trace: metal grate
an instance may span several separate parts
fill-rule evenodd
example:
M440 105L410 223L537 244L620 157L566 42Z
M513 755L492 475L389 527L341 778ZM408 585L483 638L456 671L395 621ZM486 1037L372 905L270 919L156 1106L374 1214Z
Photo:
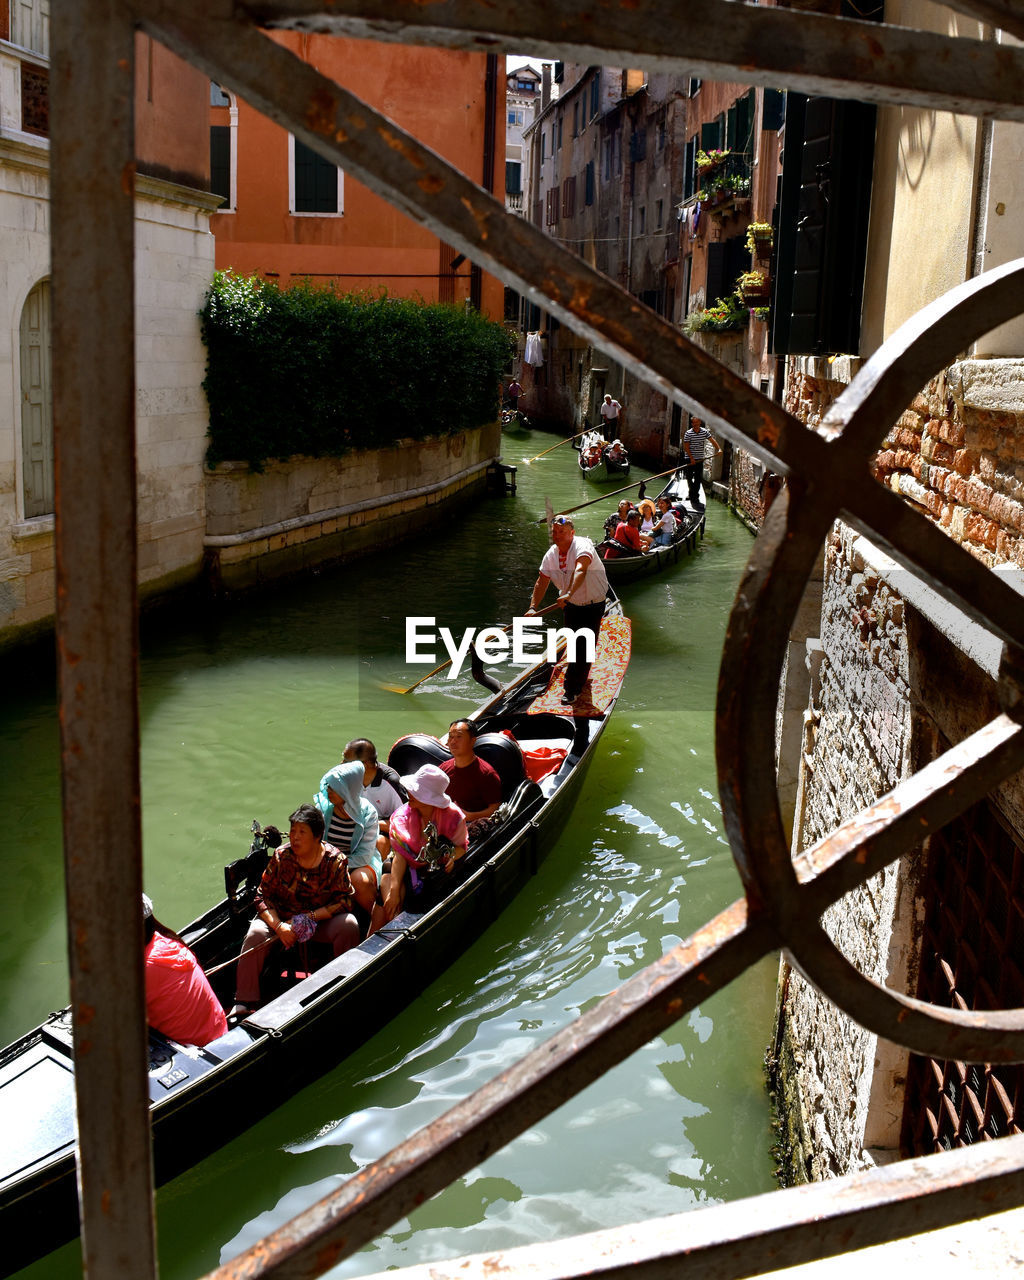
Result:
M25 132L45 137L49 135L49 72L47 68L22 61L21 68L21 97L22 127Z
M1024 763L1024 612L1013 589L870 478L868 459L918 389L978 337L1021 312L1024 260L985 273L927 307L874 354L817 430L808 428L611 282L465 178L403 131L267 37L260 27L283 26L389 40L620 65L1024 122L1024 51L1017 47L730 0L671 5L585 0L486 6L459 0L76 0L53 0L54 65L67 69L51 85L58 620L65 814L69 934L74 1009L84 1256L90 1276L155 1275L137 901L140 887L134 471L132 97L135 28L140 27L521 293L544 297L551 315L790 481L772 506L739 588L721 664L717 734L719 797L745 896L521 1062L217 1274L318 1276L642 1046L761 957L784 947L808 978L863 1026L923 1054L965 1063L1024 1061L1024 1014L940 1008L873 985L847 963L818 923L826 906L978 801ZM774 740L776 697L791 626L824 536L840 515L1004 642L1000 715L793 862L761 744ZM830 1184L775 1193L734 1214L702 1209L678 1224L648 1224L627 1249L628 1229L558 1251L558 1275L590 1273L614 1259L661 1274L748 1276L1024 1203L1024 1138L1012 1137ZM954 0L952 7L1024 37L1021 0ZM75 831L85 824L95 834L89 859L75 859ZM107 973L131 975L111 991Z
M933 1004L962 1010L1018 1007L1024 1003L1024 852L987 803L980 803L930 838L927 850L928 866L921 893L926 905L918 997ZM984 1139L1020 1133L1024 1114L1024 1066L998 1066L939 1060L911 1055L908 1068L901 1147L907 1156L964 1146Z

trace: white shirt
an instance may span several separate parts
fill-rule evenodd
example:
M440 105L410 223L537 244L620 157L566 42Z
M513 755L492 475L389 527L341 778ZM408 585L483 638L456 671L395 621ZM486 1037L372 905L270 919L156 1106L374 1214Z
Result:
M614 421L618 418L621 408L621 404L614 399L609 402L602 402L600 410L601 416L606 419Z
M608 581L603 564L592 541L582 535L575 535L567 548L564 569L560 563L559 549L554 543L550 545L541 562L540 572L554 583L560 594L570 586L578 557L586 553L590 558L582 583L569 598L570 603L580 605L597 603L603 601L608 591Z

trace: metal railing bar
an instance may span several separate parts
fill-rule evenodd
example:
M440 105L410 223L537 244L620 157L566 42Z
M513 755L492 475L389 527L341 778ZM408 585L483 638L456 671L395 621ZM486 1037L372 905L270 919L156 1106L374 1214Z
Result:
M737 902L512 1066L371 1165L353 1175L341 1187L263 1239L260 1243L210 1274L210 1280L240 1280L255 1277L313 1277L332 1267L585 1088L777 946L775 934L765 918L749 919L744 901Z
M52 15L53 66L62 70L50 77L53 319L53 405L56 485L57 639L68 938L74 1037L80 1200L85 1268L93 1278L156 1274L143 972L138 697L134 307L135 34L130 14L118 0L54 0Z
M916 1158L852 1175L773 1192L648 1221L567 1238L446 1260L443 1274L465 1280L619 1280L676 1280L682 1274L690 1280L736 1280L897 1240L1014 1208L1024 1195L1024 1137L1008 1137L954 1151ZM437 1280L440 1266L434 1262L376 1273L365 1280Z
M773 87L783 86L811 94L872 101L1017 121L1024 120L1023 54L994 43L807 11L770 8L724 0L689 0L685 5L621 4L613 0L560 0L556 7L538 0L520 6L481 6L470 0L451 0L429 7L410 0L246 0L234 7L259 25L489 52L502 48L517 54L595 65L621 65L625 59L640 58L646 70ZM1022 25L1011 11L1005 21Z

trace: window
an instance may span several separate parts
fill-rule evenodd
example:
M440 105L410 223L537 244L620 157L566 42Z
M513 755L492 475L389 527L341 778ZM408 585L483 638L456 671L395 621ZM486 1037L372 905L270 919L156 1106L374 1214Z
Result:
M50 33L49 0L18 0L17 4L9 4L10 34L11 42L24 48L45 56L49 55L49 37Z
M785 93L777 89L766 88L764 91L762 121L762 129L768 131L776 131L780 129L785 119Z
M595 190L595 170L594 161L587 162L584 173L585 199L585 206L592 206L594 202Z
M656 219L656 228L660 230L663 226L663 221L664 203L662 199L656 201L655 211Z
M291 135L290 140L293 149L291 170L292 184L291 212L299 214L338 214L342 212L342 171Z
M599 78L596 74L590 84L590 114L591 118L597 115L599 107L599 87L600 83Z
M656 148L659 152L665 149L667 137L667 129L666 110L662 109L658 114L655 124L656 144Z
M24 515L26 519L54 513L54 476L51 377L50 282L44 279L34 287L26 299L20 322L20 343L22 466Z
M522 109L512 109L510 108L507 113L507 121L509 125L518 126L522 126L525 121L525 111Z
M641 206L638 211L638 234L644 234L646 231L646 206Z
M210 127L210 189L212 193L222 196L225 204L231 206L231 127L226 125L215 125Z
M570 218L574 215L575 209L575 202L576 180L575 175L564 179L562 187L562 216L565 218Z
M691 78L689 82L689 96L693 98L700 89L702 84L702 80L698 78Z
M522 170L522 166L520 162L514 162L508 161L506 164L506 185L505 189L507 194L521 194L522 190L521 176Z
M545 161L546 157L546 133L541 129L540 136L540 161L542 165Z
M630 158L631 162L636 163L644 161L646 157L647 132L646 127L641 126L633 131L630 138Z
M560 112L557 122L557 145L558 149L561 149L563 142L563 116Z
M579 135L579 102L575 101L573 108L573 128L572 132L574 138Z
M545 219L546 225L551 226L557 225L559 218L559 197L560 193L558 187L554 187L546 192L546 214Z
M230 106L230 97L216 82L210 81L210 106Z

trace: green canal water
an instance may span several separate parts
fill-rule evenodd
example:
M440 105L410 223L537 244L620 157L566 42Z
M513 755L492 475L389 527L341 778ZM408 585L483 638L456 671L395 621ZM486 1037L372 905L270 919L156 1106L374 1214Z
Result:
M159 1252L164 1280L187 1280L227 1260L462 1099L725 907L740 893L716 794L712 724L717 673L727 615L752 538L722 506L711 502L704 544L669 573L623 590L633 628L633 658L624 689L567 828L534 879L463 958L393 1022L316 1084L288 1098L261 1123L158 1192ZM567 446L526 467L522 460L553 444L551 435L532 433L503 439L505 461L518 465L518 496L470 504L445 530L356 564L278 587L229 607L145 625L140 672L145 882L161 918L180 927L222 892L222 866L245 851L252 818L282 825L352 736L371 736L382 754L405 731L443 732L454 716L483 695L467 673L450 682L443 672L406 697L378 689L379 681L408 686L430 668L405 663L405 618L415 614L452 628L504 624L525 608L547 536L534 517L593 498ZM773 1187L769 1111L761 1067L771 1022L776 964L767 960L330 1274L345 1277L466 1253L536 1242L754 1194ZM0 719L0 803L9 835L0 854L5 894L0 995L2 1044L67 1002L57 725L51 678L18 678L8 667ZM20 1274L38 1280L81 1274L77 1242ZM579 531L596 536L610 503L578 513Z

